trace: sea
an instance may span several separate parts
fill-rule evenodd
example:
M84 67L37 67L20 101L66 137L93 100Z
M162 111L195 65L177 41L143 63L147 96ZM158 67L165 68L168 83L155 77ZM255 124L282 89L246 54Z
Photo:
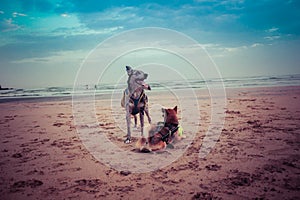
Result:
M262 87L285 86L300 86L300 74L296 74L292 75L268 76L255 76L239 78L229 78L201 80L174 81L162 82L156 82L150 83L152 90L156 91L184 89L190 88L197 89L204 89L208 86L213 87L214 85L223 86L226 88L241 88ZM14 100L23 99L49 98L70 98L73 94L80 95L86 95L97 94L97 95L114 93L121 92L126 88L126 83L122 84L105 84L91 85L87 84L83 85L79 85L74 88L74 86L60 87L54 87L34 88L30 89L18 88L12 88L5 90L0 90L0 103Z

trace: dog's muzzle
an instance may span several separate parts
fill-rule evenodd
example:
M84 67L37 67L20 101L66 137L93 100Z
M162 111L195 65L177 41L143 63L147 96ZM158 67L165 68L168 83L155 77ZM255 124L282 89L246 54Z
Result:
M149 85L142 80L136 80L136 83L142 86L143 88L144 89L151 90L151 89L150 85Z
M146 84L143 84L143 87L148 90L152 90L151 89L150 85Z

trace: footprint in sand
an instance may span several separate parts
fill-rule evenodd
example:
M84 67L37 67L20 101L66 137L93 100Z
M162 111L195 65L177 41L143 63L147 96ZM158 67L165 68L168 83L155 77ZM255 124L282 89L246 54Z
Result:
M28 187L33 188L35 188L39 186L43 185L43 182L39 180L33 179L32 180L22 181L15 182L10 188L10 192L14 193L15 192L25 191L23 190Z
M60 148L65 147L69 147L75 145L70 141L65 141L65 139L57 139L59 140L54 140L51 144L51 146L59 147Z
M235 189L242 186L250 186L251 184L254 180L251 176L251 174L244 172L237 172L235 176L227 178L223 180L225 183L224 185L228 186L230 190L231 189Z
M42 171L39 171L35 169L33 170L28 172L26 175L31 175L29 176L36 175L42 175L46 174Z
M217 199L221 199L223 198L219 198L214 196L210 193L206 192L199 192L195 194L192 198L192 200L206 200Z
M14 158L19 158L23 157L21 153L16 153L11 156Z
M221 165L211 164L213 165L209 165L205 166L206 169L210 171L218 171L221 167Z
M276 165L267 164L263 166L263 168L264 170L269 172L272 173L283 173L281 172L285 171L285 169L277 165Z
M134 188L131 186L116 186L116 188L115 186L113 190L117 192L127 192L134 191Z
M131 174L131 171L120 171L120 174L124 176L127 176Z
M65 124L60 122L56 122L52 124L54 125L52 126L60 127L64 125Z
M78 185L76 186L86 186L92 188L96 188L104 184L104 182L99 179L92 179L88 180L84 179L79 179L81 180L77 180L74 182Z
M89 179L91 180L85 179L78 179L80 180L75 180L75 185L73 185L69 188L74 188L74 191L77 192L84 192L88 193L93 194L97 193L101 191L101 187L107 183L104 182L99 179Z

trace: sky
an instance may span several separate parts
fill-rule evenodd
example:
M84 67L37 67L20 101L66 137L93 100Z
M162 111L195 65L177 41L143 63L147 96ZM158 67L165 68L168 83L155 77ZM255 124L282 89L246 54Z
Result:
M100 43L111 37L136 28L153 27L167 28L185 34L202 45L219 68L222 77L268 76L273 75L300 74L300 1L296 0L178 0L158 0L149 2L144 0L117 1L111 0L101 1L97 0L0 0L0 84L4 87L14 87L21 88L72 85L82 62L89 53L93 49ZM124 66L129 64L124 62Z

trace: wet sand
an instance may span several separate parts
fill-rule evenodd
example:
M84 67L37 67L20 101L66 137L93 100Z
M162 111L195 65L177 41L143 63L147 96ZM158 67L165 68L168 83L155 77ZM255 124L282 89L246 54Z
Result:
M182 123L186 122L184 129L187 136L193 130L197 130L196 136L190 140L190 144L180 157L161 169L156 170L145 173L136 173L130 169L118 170L97 160L90 152L77 132L80 127L88 130L93 129L99 134L104 134L113 143L122 149L132 153L134 148L134 142L129 145L123 144L126 123L116 123L116 118L110 117L114 115L121 122L125 119L125 111L120 107L117 113L113 113L109 99L97 99L95 114L98 124L94 127L75 124L71 101L63 99L57 100L49 100L19 101L0 103L0 155L0 199L159 199L297 199L300 195L300 106L300 87L294 87L276 87L227 89L227 104L224 109L225 117L225 122L215 146L208 155L203 158L199 158L199 152L211 121L211 101L207 92L200 90L196 91L198 107L186 100L188 108L200 112L199 119L182 115L180 119ZM169 107L175 106L178 102L168 95L163 93L147 92L149 100L149 106L162 105ZM172 154L182 143L174 144L175 149L166 149L165 152ZM134 129L132 134L135 142L139 137L139 130ZM158 113L153 113L154 122L161 120ZM100 145L102 141L94 141ZM143 154L146 158L150 154Z

